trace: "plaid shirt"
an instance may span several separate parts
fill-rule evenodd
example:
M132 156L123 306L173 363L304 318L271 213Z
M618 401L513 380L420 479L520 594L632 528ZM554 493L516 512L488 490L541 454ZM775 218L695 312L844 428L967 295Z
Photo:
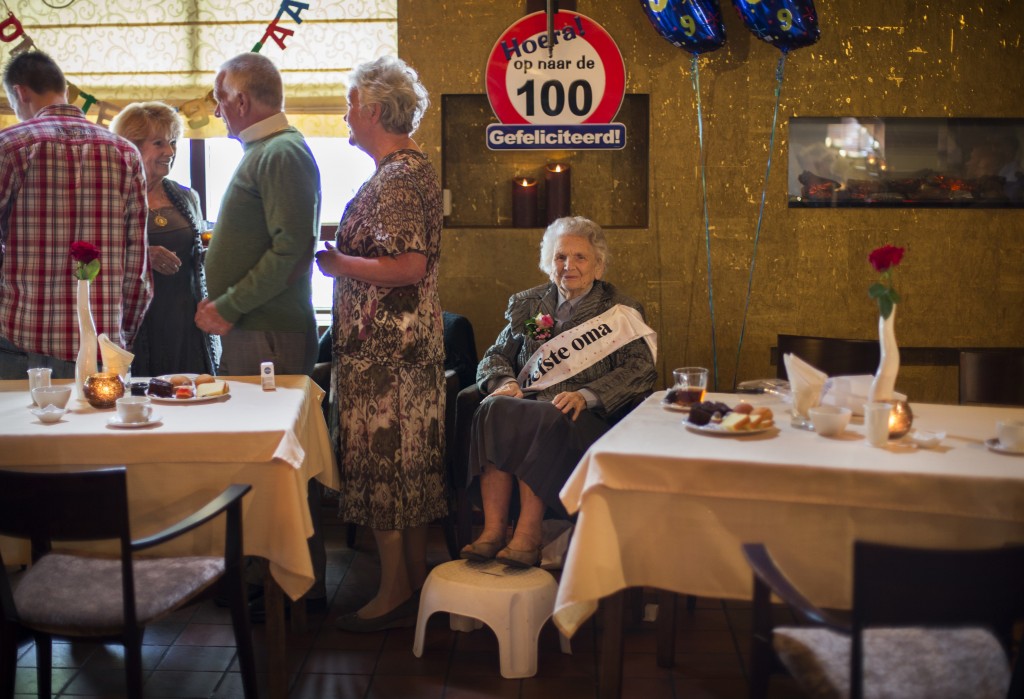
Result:
M70 248L72 241L90 242L100 249L100 273L91 285L91 307L97 330L129 349L152 297L152 278L147 256L145 176L138 151L131 143L86 120L78 107L62 104L44 107L34 118L0 131L0 335L24 351L37 353L73 362L79 347L76 302L77 284Z

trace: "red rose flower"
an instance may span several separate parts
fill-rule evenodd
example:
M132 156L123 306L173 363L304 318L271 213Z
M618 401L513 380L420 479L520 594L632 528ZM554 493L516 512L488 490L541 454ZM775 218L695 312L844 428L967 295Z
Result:
M90 243L82 241L76 241L71 244L71 255L74 260L82 264L87 264L92 261L99 258L100 254L100 250L94 245Z
M94 280L100 271L100 262L99 260L100 252L99 248L90 243L81 241L73 241L70 247L70 253L72 258L75 262L75 268L73 271L73 275L76 279L90 281Z
M882 318L888 319L895 305L902 299L893 287L892 276L893 270L900 262L904 253L904 248L886 245L872 251L869 255L869 261L876 271L881 274L881 280L869 286L869 296L877 301Z
M900 262L903 256L905 249L900 247L896 247L891 245L886 245L872 251L869 255L869 261L877 272L884 272L893 267L897 266Z

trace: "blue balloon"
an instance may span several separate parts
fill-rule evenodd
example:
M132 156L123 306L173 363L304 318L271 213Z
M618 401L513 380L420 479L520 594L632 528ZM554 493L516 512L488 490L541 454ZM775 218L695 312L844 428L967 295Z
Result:
M733 0L733 4L748 29L757 37L784 51L814 44L820 36L816 12L812 0Z
M641 0L641 4L647 17L661 36L676 46L695 54L713 51L721 47L724 43L726 38L720 10L717 0Z

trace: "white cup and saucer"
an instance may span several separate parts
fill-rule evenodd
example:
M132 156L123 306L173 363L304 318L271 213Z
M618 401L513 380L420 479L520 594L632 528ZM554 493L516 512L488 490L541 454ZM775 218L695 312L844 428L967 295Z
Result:
M985 440L986 446L991 450L999 453L1024 456L1024 420L1001 420L996 422L997 437Z
M108 420L108 426L122 428L131 428L149 426L157 424L161 421L161 416L153 414L153 407L150 398L146 396L133 396L129 395L116 400L116 414Z

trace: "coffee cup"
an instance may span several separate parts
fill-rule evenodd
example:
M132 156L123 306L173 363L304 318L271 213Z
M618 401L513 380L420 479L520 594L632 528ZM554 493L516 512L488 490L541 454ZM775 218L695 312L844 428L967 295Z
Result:
M145 396L124 396L116 401L116 407L118 419L123 423L132 423L147 422L151 419L152 409L151 400Z
M997 432L997 437L1001 446L1008 451L1019 452L1024 453L1024 420L1002 420L996 422Z

